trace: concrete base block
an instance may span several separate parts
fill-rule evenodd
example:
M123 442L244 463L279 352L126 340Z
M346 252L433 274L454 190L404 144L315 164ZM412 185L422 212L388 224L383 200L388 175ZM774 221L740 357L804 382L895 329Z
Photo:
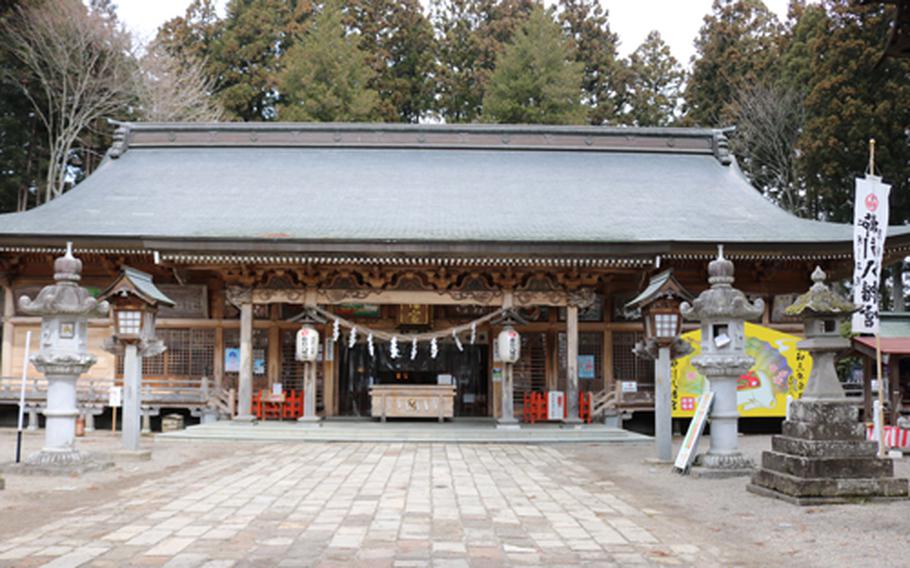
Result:
M151 450L141 449L139 450L120 450L109 453L108 457L116 463L127 462L150 461L152 453Z
M518 421L513 419L509 421L497 421L496 428L498 430L519 430L521 429L520 425Z
M235 416L232 420L236 422L245 423L256 423L257 421L256 416L249 414L251 415L239 415Z
M907 497L867 496L861 497L852 496L830 497L798 497L790 495L750 483L746 488L748 492L761 496L778 499L791 504L802 506L811 506L837 504L846 504L884 502L890 502L903 500Z
M689 475L694 478L703 479L724 479L742 477L748 477L754 474L755 470L751 468L712 468L701 466L692 466L689 471Z
M301 427L310 428L318 428L322 427L323 419L318 416L313 417L302 417L298 418L297 422Z
M4 471L11 474L35 476L76 476L86 473L107 469L113 466L112 462L103 455L88 454L83 452L66 452L70 455L65 458L61 457L59 452L40 452L31 456L25 461L19 464L13 463L8 463L0 467L0 471ZM54 456L50 456L46 454L59 454ZM79 457L72 456L79 453Z

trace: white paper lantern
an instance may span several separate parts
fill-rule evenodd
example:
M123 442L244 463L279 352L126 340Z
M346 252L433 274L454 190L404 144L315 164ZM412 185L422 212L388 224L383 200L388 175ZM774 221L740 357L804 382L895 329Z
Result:
M520 358L520 351L521 345L519 333L510 326L508 326L499 333L497 343L497 348L500 360L505 363L516 363Z
M297 361L306 362L313 362L317 360L319 348L319 332L311 326L305 325L297 332L296 339L296 344L295 357Z

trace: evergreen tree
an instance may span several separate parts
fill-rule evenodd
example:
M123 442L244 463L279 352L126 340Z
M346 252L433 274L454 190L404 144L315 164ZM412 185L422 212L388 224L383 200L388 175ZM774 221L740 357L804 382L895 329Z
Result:
M673 56L668 46L657 31L651 31L645 40L629 57L630 80L628 100L630 108L629 115L632 123L638 126L666 126L674 122L680 102L680 93L685 75L680 64Z
M688 122L704 126L716 126L728 121L735 111L732 107L737 89L773 72L773 65L778 60L780 40L783 29L776 17L761 0L714 0L711 14L705 17L703 25L695 41L696 55L693 59L692 69L685 92L686 116Z
M201 61L211 65L212 51L212 46L222 27L222 22L218 17L213 0L193 0L188 7L184 15L176 17L166 22L159 27L154 43L163 47L173 56L183 61Z
M328 2L316 16L301 40L291 47L285 57L285 66L278 76L278 87L282 94L282 100L279 106L279 119L289 121L331 121L338 122L375 120L378 116L379 96L367 86L373 78L373 73L366 61L366 54L358 48L359 34L347 32L341 8L333 2Z
M29 71L12 53L8 42L4 41L0 43L0 68L6 70L7 78L0 80L0 161L4 165L0 170L0 213L27 209L28 205L35 203L38 196L29 189L37 190L38 182L45 167L47 133L43 125L34 112L28 99L21 89L10 77L19 77L23 80L30 80ZM0 3L0 26L15 13L14 6Z
M375 74L369 86L380 94L380 114L384 121L416 122L430 112L434 104L435 42L432 25L424 14L419 0L347 0L348 26L360 32L360 47L367 55L367 59Z
M439 63L437 83L437 113L448 122L472 122L478 119L482 112L485 89L496 64L496 59L505 44L509 42L520 25L525 22L535 4L533 0L434 0L433 10L436 33L439 38L437 56Z
M852 220L854 177L862 175L868 161L867 141L874 137L877 142L876 166L887 182L892 183L891 202L893 223L910 221L910 145L907 138L910 121L910 61L888 57L878 65L893 16L891 9L878 5L862 6L848 0L824 0L821 4L806 6L794 27L793 38L784 56L785 79L801 85L805 94L805 124L799 138L799 166L808 189L815 216L837 221Z
M594 125L624 122L622 118L628 74L625 67L617 54L618 36L610 30L607 11L602 8L598 0L559 0L559 21L575 55L575 60L584 66L583 84L583 102L586 107L587 122Z
M531 13L528 20L497 59L495 71L492 75L483 100L483 117L486 121L505 123L578 124L584 121L584 109L580 102L583 66L575 61L558 25L542 7L538 6Z
M212 64L217 72L216 91L222 105L229 115L244 121L269 119L273 117L273 108L276 98L274 78L282 50L285 46L285 36L290 16L290 8L286 0L231 0L227 7L227 16L213 45Z

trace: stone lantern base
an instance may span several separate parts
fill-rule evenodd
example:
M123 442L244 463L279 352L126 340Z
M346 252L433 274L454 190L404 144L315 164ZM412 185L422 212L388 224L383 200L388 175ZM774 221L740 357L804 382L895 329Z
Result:
M53 451L43 450L28 457L21 464L9 463L3 469L9 473L24 475L52 476L59 475L78 475L89 472L102 470L112 467L113 463L98 456L76 450L66 451Z
M745 477L753 475L755 471L755 463L738 452L730 455L719 455L707 453L697 455L689 471L689 475L694 478L721 479L737 477Z
M747 488L752 493L781 499L799 505L834 504L870 500L908 499L908 479L893 478L893 461L876 457L877 445L866 440L865 426L858 421L858 408L845 401L794 401L791 405L791 418L783 423L782 435L772 437L772 451L763 452L761 468L756 472Z

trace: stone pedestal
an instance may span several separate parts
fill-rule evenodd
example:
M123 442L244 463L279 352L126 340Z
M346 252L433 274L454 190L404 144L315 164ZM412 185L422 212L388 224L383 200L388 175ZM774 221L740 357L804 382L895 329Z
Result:
M304 395L303 415L297 421L303 426L317 428L322 426L322 419L316 412L317 380L317 370L313 361L306 361L304 364Z
M747 488L750 492L777 498L799 505L844 503L866 500L891 500L908 498L908 479L893 478L893 461L876 457L877 448L874 442L866 441L864 425L858 421L858 408L845 401L813 401L794 401L791 405L791 418L783 423L782 435L772 437L772 451L763 452L760 470L756 472Z
M496 422L496 429L514 430L521 429L518 421L514 416L514 385L513 381L514 373L514 365L510 363L505 363L502 381L501 398L501 410L500 415Z

